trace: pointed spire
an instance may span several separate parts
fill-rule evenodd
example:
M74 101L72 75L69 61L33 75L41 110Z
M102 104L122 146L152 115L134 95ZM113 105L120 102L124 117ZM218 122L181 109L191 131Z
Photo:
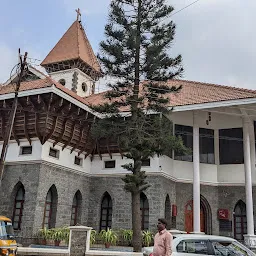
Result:
M70 27L59 41L46 57L41 64L42 66L46 67L52 64L62 63L67 61L74 60L81 60L84 64L88 66L98 73L102 73L101 72L100 66L91 46L89 41L83 28L81 24L81 15L79 7L76 11L77 13L77 19Z

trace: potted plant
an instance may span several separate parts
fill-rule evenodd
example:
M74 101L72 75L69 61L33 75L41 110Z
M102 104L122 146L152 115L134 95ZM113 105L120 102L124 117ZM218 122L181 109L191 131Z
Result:
M96 237L97 233L96 230L91 230L90 239L90 245L93 245L96 241Z
M143 244L147 247L149 247L153 240L153 236L152 232L148 231L144 231L142 232L142 236Z
M48 240L50 237L50 233L49 228L48 230L45 226L45 228L39 230L37 236L39 240L39 244L46 245L47 238Z
M67 228L63 227L61 228L55 228L50 230L51 232L51 239L55 241L54 242L55 246L59 246L61 241L63 241L63 240L67 243L68 243L69 235L69 230Z
M121 229L121 235L124 241L126 241L130 247L132 245L133 231L128 229Z
M118 237L116 233L110 229L108 228L107 230L103 230L100 232L100 236L104 243L106 248L109 248L111 244L112 245L115 245L117 241Z

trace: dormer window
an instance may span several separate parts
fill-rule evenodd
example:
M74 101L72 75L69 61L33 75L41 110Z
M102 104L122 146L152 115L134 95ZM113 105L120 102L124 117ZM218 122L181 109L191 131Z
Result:
M66 83L65 79L60 79L59 81L60 85L61 83L64 87Z
M86 92L88 89L88 87L86 83L84 81L82 84L82 88L83 92Z

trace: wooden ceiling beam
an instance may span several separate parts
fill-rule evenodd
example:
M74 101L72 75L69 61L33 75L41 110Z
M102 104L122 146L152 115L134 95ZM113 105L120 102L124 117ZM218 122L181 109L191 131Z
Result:
M112 159L112 154L109 148L109 139L107 137L106 141L107 149L111 159Z
M36 135L39 139L42 145L43 143L42 137L39 132L38 122L39 116L38 118L38 113L35 112L35 131Z
M100 157L101 161L102 160L102 156L100 150L99 143L97 139L96 141L96 146L97 152Z
M66 142L62 148L62 151L69 145L72 140L74 135L74 132L76 124L75 121L72 126L71 133L69 140Z
M48 109L48 107L45 101L44 100L43 96L39 95L37 97L37 102L40 106L41 103L43 103L43 108L44 110Z
M82 129L81 125L80 128L80 132L78 146L76 143L76 146L73 146L70 152L71 155L72 153L75 149L75 148L79 149L80 145L81 144L83 135L84 129Z
M58 123L58 119L59 117L58 116L54 118L54 122L50 131L47 136L45 135L43 139L43 144L50 139L52 135L56 129Z
M1 135L4 140L5 137L5 133L6 135L5 130L5 115L4 111L0 111L1 119L2 126Z
M24 131L26 139L28 140L30 145L32 144L30 143L32 143L28 133L27 125L28 121L27 116L27 114L24 110Z
M85 152L86 151L88 139L91 127L91 124L89 124L87 125L88 129L86 133L85 141L83 150L81 150L79 151L78 156L83 152Z
M95 141L95 144L92 150L90 159L91 161L92 162L94 158L95 154L95 152L97 145Z
M13 124L12 130L12 134L18 145L19 147L20 143L20 142L16 134L15 127ZM15 122L14 121L14 123L15 123Z
M54 146L59 142L61 141L64 134L66 130L66 125L68 121L68 119L65 119L63 123L63 127L62 131L58 137L56 141L55 139L55 143L54 141L53 145Z

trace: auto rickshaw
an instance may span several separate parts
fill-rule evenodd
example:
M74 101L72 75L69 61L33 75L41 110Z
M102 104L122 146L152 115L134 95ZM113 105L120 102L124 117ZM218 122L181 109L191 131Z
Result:
M0 255L3 256L13 256L17 255L17 243L14 237L14 232L12 224L11 219L8 218L0 215Z

